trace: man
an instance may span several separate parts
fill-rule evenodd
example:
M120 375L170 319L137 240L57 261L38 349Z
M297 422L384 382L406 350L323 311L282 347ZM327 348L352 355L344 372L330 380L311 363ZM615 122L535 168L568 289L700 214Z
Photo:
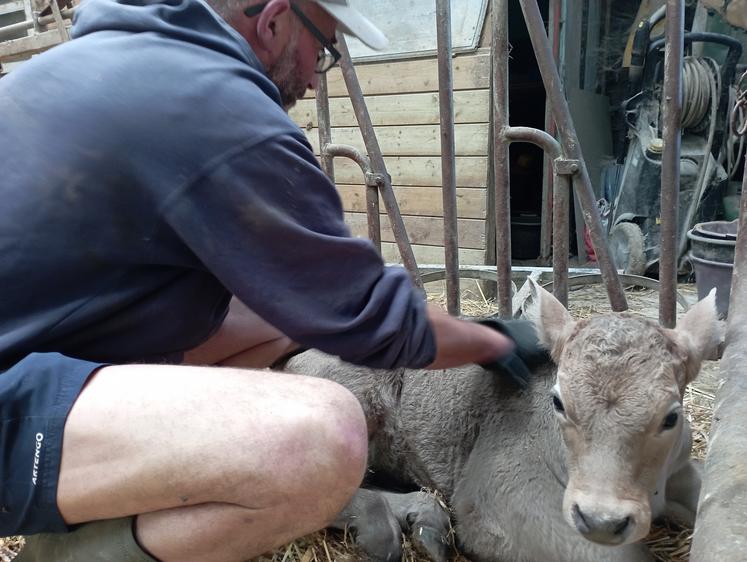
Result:
M386 44L383 35L344 0L305 1L173 0L86 0L76 14L72 41L31 60L0 82L0 288L0 412L2 423L0 533L32 535L18 561L241 561L323 526L335 516L360 483L366 461L367 431L359 405L348 391L326 381L247 368L268 366L299 345L318 348L356 363L378 367L445 367L512 357L514 342L492 328L455 319L426 307L402 268L386 268L370 243L349 236L334 187L323 175L305 138L285 113L335 60L333 40L337 26L376 48Z

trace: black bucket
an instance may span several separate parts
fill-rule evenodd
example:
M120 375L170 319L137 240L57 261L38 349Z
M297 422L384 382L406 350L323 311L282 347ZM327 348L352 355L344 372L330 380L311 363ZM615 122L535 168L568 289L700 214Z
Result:
M736 242L738 231L738 219L730 221L716 221L700 223L695 225L692 230L693 233L702 237L712 239Z
M728 311L736 241L738 222L715 221L697 224L688 234L691 244L690 258L693 263L699 299L705 298L712 288L717 288L717 309L720 314L725 317Z

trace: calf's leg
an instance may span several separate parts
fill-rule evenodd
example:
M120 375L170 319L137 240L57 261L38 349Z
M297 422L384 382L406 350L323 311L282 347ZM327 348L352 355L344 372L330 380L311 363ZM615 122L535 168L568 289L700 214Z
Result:
M415 548L435 562L444 562L448 559L449 547L450 518L446 510L434 496L425 492L397 493L361 488L337 518L331 526L338 529L351 529L355 532L357 545L365 552L368 558L376 562L393 562L401 559L401 542L403 532L411 532L411 542Z
M411 541L416 550L426 555L435 562L443 562L448 559L450 548L449 536L451 529L450 518L446 509L435 496L426 492L420 491L404 494L400 494L388 492L383 493L401 527L411 532Z
M678 522L692 526L695 521L702 480L702 466L699 461L691 460L676 472L670 476L666 486L666 516Z
M330 526L339 530L349 529L354 532L356 543L364 552L372 562L394 562L401 559L401 542L402 532L399 524L383 494L379 491L360 488L355 494L351 500Z

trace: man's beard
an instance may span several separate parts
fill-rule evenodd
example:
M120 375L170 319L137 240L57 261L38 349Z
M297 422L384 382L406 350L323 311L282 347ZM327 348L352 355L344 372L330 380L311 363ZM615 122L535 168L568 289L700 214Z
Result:
M307 89L307 84L299 76L298 68L297 43L297 35L294 35L290 42L285 48L278 59L273 66L269 68L267 74L280 91L281 99L284 108L287 112L296 104L297 100L303 98Z

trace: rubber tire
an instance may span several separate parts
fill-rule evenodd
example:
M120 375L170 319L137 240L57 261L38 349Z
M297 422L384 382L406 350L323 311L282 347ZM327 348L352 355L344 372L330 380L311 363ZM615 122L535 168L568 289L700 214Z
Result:
M644 247L644 237L640 228L637 224L630 222L621 222L612 227L608 238L611 258L618 269L623 269L624 274L639 275L644 275L646 268L646 261Z

